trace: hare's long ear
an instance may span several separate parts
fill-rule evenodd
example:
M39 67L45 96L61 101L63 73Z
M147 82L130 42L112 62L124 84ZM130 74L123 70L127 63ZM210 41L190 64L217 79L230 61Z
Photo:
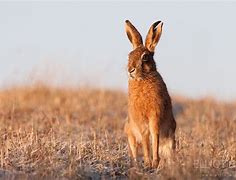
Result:
M138 46L143 45L143 43L142 38L140 34L137 30L131 23L129 20L126 20L125 22L126 24L125 29L126 27L126 32L129 39L133 46L133 49L137 48Z
M158 21L154 23L153 24L150 28L146 37L145 45L148 50L152 52L154 52L156 46L161 36L163 23L160 21Z

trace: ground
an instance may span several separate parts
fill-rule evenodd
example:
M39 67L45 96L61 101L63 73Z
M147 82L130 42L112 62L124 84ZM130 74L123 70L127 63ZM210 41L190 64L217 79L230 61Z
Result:
M212 98L206 98L195 100L181 97L173 96L174 111L177 123L176 139L177 145L175 160L170 166L154 171L147 171L142 168L138 169L130 167L130 160L128 154L126 137L123 132L123 128L127 114L127 93L113 90L93 89L88 87L80 88L50 88L42 85L10 88L0 91L0 179L115 179L164 179L215 179L236 179L236 103L226 103L217 101Z

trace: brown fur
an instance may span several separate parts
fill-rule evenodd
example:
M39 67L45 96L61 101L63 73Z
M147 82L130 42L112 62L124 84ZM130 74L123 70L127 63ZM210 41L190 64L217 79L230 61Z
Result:
M125 125L125 131L128 137L128 139L130 154L135 164L137 164L137 153L140 143L142 146L144 157L145 166L151 166L150 151L150 136L151 134L152 154L152 167L156 168L159 163L159 151L164 158L170 158L170 157L175 146L175 135L176 123L172 111L172 106L171 99L168 93L167 88L161 76L157 71L155 62L153 58L154 53L154 49L160 39L163 23L159 21L152 25L148 32L144 46L142 42L142 37L130 22L126 20L126 31L129 39L133 45L134 50L129 53L128 68L129 77L130 75L128 90L129 88L128 101L128 120Z

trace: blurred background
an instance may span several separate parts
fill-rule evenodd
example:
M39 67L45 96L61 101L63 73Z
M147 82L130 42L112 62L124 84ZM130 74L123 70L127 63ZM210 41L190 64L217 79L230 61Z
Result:
M155 59L159 70L167 84L171 94L177 94L196 98L204 96L213 96L222 100L235 100L236 96L235 70L236 64L236 26L234 20L236 16L236 3L232 2L184 2L180 1L172 2L124 2L119 2L26 2L0 2L0 87L5 88L11 86L33 83L39 81L56 86L81 86L85 85L94 87L127 90L127 77L126 73L127 55L132 48L124 29L124 22L127 18L133 23L144 37L152 23L158 20L162 20L164 24L162 37L156 49Z

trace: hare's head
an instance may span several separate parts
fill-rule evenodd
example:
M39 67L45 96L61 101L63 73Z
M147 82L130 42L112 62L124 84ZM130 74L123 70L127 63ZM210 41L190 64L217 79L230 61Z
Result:
M154 23L150 28L146 37L145 44L144 46L143 44L142 37L135 27L129 22L131 21L126 20L126 32L129 39L133 46L133 51L130 52L128 58L128 73L131 79L143 79L148 76L154 72L156 72L156 67L154 59L153 60L154 52L155 48L161 36L163 23L160 21Z

